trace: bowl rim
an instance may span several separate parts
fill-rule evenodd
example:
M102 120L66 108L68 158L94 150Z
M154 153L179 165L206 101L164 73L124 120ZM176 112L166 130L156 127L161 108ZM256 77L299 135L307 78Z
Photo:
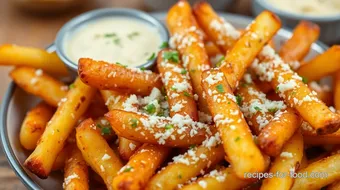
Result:
M41 187L29 176L16 157L14 153L13 149L10 145L9 139L7 131L7 115L10 103L11 103L12 97L17 87L13 80L8 87L6 92L3 98L0 109L0 138L1 142L0 143L2 147L8 162L22 183L29 189L41 189ZM217 14L225 18L240 18L244 20L248 20L250 23L253 18L246 16L234 14L217 12ZM324 51L329 47L320 41L315 41L312 46L316 46L320 48ZM151 13L154 17L159 18L164 18L167 12L153 12ZM283 35L287 35L287 33L292 33L291 29L282 26L278 33L283 33ZM54 51L56 47L52 44L45 49L48 51Z
M68 35L76 30L80 27L97 19L108 17L129 17L135 19L141 20L148 23L157 28L162 42L169 40L169 33L167 29L164 24L150 14L139 10L127 8L103 8L101 9L97 9L83 13L73 18L61 27L61 28L57 33L55 40L56 50L57 53L60 58L69 69L74 72L77 72L78 68L78 64L73 62L67 55L64 48L64 40L66 40ZM143 67L148 69L152 67L155 63L155 57L154 59L148 61L136 67L140 68Z
M267 1L269 0L254 0L253 3L255 3L259 4L263 8L267 10L272 11L280 17L286 17L291 19L300 20L308 20L318 22L328 22L339 21L340 23L340 13L335 15L318 16L306 15L295 13L290 12L279 9ZM254 10L254 5L253 8Z

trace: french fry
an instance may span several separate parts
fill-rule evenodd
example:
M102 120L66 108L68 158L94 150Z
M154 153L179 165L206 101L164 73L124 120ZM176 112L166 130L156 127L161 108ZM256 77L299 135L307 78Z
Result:
M252 181L247 180L243 180L237 177L237 176L231 167L226 168L219 170L221 171L214 170L209 173L209 174L188 185L183 186L181 189L184 190L199 190L209 189L230 190L238 190L247 187Z
M269 190L276 189L285 190L289 190L294 182L294 178L291 175L291 173L299 169L300 163L301 163L304 151L303 146L303 138L299 130L289 140L284 146L280 155L276 156L274 161L271 165L269 172L270 174L274 174L275 176L264 179L260 190Z
M95 128L96 128L92 119L89 118L83 121L76 129L76 133L77 145L79 149L82 153L84 159L97 174L99 174L104 181L108 189L113 189L112 186L113 179L117 174L117 172L121 169L123 165L118 156L115 154L106 141L98 132Z
M280 97L284 99L285 103L291 107L296 109L297 111L304 120L311 124L314 129L317 130L318 134L323 134L332 133L338 130L340 126L340 115L331 112L327 106L317 98L316 93L311 91L306 84L303 83L303 79L291 70L288 64L284 63L280 57L276 54L272 48L266 46L261 52L259 56L260 62L256 59L251 66L262 81L266 81L271 83L273 89L278 93Z
M103 99L104 99L109 110L118 109L122 109L123 111L123 104L129 96L125 94L117 92L118 91L101 90L100 92L101 92ZM130 140L122 137L119 137L119 142L118 149L120 157L124 160L129 160L129 159L133 154L142 144L142 143L135 141Z
M0 65L4 65L23 66L32 67L37 69L41 69L49 73L58 75L59 76L68 76L68 71L63 62L61 61L56 53L49 53L45 50L36 48L13 45L9 44L4 45L0 46Z
M301 66L297 71L298 74L306 78L310 81L315 81L321 79L321 78L336 72L336 71L340 70L340 64L338 64L340 61L340 45L334 45L325 52L317 56L311 60Z
M70 154L68 156L65 163L64 175L64 179L63 188L66 190L85 190L89 189L89 179L88 168L86 163L82 155L82 154L76 145L72 145L72 150Z
M162 169L155 175L151 179L147 184L145 189L150 190L171 190L177 188L179 184L183 184L193 177L195 177L200 174L201 171L215 165L223 159L224 155L223 147L221 145L208 147L206 143L197 147L188 150L185 154L177 156L173 158L174 162L171 163L167 166Z
M214 56L222 54L222 53L218 47L212 42L210 41L206 41L204 44L204 46L206 50L207 54L209 58L214 57Z
M67 138L70 134L74 128L77 121L80 117L86 110L96 90L82 83L78 77L74 83L74 88L70 89L66 97L62 99L60 105L48 124L35 149L32 153L26 160L24 164L26 168L36 175L41 178L47 178L51 170L53 164L58 154L62 149Z
M43 133L45 129L47 123L53 115L55 110L44 102L40 102L39 104L34 107L27 113L21 126L20 133L20 142L23 147L28 150L34 150L39 139Z
M202 77L202 84L206 97L210 111L213 117L221 137L223 143L224 149L237 176L242 179L246 178L245 173L263 172L265 169L265 159L253 140L253 138L248 126L237 104L241 101L234 96L232 90L229 86L227 80L225 80L224 74L216 69L203 72Z
M151 90L155 87L161 89L162 83L158 75L149 71L136 68L127 68L124 66L116 64L112 64L102 61L95 61L91 59L85 58L80 58L78 66L78 72L81 79L84 83L99 89L102 90L115 90L123 92L142 95L146 95L150 94Z
M340 189L340 181L337 181L333 183L328 186L327 186L326 190L336 190Z
M293 34L281 47L279 54L283 60L284 61L289 63L295 61L302 61L304 57L308 54L311 46L318 38L320 33L320 29L318 25L314 23L307 21L300 21L293 31Z
M58 171L64 170L65 162L67 158L67 157L70 153L71 152L70 147L71 146L65 145L61 151L57 156L54 162L52 167L52 171L56 171L60 170Z
M336 72L333 78L334 82L334 105L336 110L340 110L340 71Z
M180 53L182 55L183 65L188 71L191 79L194 91L198 95L199 109L204 112L208 113L206 101L203 97L203 91L201 85L201 80L200 76L203 71L210 68L208 56L205 50L204 45L203 38L201 34L197 32L197 23L192 13L190 5L187 1L180 1L171 7L168 13L166 20L169 29L171 34L170 45L171 48L176 48Z
M203 142L208 135L213 135L216 131L214 126L210 126L202 123L193 121L189 116L185 116L177 115L171 119L163 117L145 115L138 113L129 112L121 110L112 110L104 115L110 123L117 135L128 139L140 142L152 144L158 144L171 147L188 147L193 144L199 144Z
M336 144L340 144L340 130L337 131L331 134L322 135L318 135L308 123L304 122L303 121L302 128L302 134L303 132L304 140L305 144L312 145L319 145Z
M320 160L311 164L305 168L298 171L298 174L303 174L308 175L304 177L300 177L296 178L294 184L291 189L294 190L315 190L320 189L325 186L337 181L340 180L340 154L337 154L330 156Z
M275 117L271 120L267 126L263 128L257 138L259 146L264 153L270 156L276 156L280 154L282 148L286 143L293 135L297 129L301 126L302 121L299 115L295 111L295 110L291 108L287 108L286 110L277 112L275 113Z
M318 83L314 81L309 83L308 84L309 88L317 93L317 97L323 102L327 105L329 106L333 105L333 93L330 88L326 85L323 86L318 84Z
M197 21L201 27L204 31L215 44L219 47L220 51L224 53L231 49L238 39L240 37L241 33L230 24L229 23L224 21L224 19L218 16L208 2L202 1L200 2L199 2L194 5L193 12Z
M66 96L67 92L67 86L61 82L53 78L41 70L28 67L18 67L11 71L10 74L11 78L13 79L15 83L26 91L43 99L45 102L54 107L57 107L60 100Z
M187 70L182 67L179 59L174 59L174 57L179 57L179 53L175 50L166 49L159 52L157 60L157 66L161 76L166 92L169 105L170 116L172 117L177 114L184 115L182 116L188 115L194 121L198 121L198 113L196 108L196 104L194 98L193 90ZM173 55L173 57L169 56Z
M128 190L139 189L143 189L146 184L155 172L158 167L163 163L169 153L170 149L159 145L145 144L140 147L130 159L128 163L123 167L113 181L113 189L123 189Z

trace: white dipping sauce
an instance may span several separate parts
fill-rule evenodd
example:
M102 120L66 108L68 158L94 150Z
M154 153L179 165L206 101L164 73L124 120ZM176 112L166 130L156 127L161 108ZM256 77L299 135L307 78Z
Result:
M91 58L96 60L100 60L112 63L118 63L132 67L139 66L147 62L150 57L156 56L162 43L160 35L155 27L154 27L137 19L126 17L108 17L98 19L78 29L71 35L65 43L64 46L67 55L73 62L78 63L79 58Z
M327 16L340 14L340 0L266 0L275 7L282 10L293 13L296 13L304 15L319 16Z

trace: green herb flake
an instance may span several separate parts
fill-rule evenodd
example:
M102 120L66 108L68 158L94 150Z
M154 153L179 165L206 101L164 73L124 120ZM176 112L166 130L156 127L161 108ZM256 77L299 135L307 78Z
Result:
M135 118L131 118L133 119L130 119L131 126L132 128L136 128L138 126L138 122L140 122Z
M305 84L309 83L308 82L308 79L305 77L300 77L302 78L302 82Z
M159 48L162 49L166 48L170 45L167 44L169 43L165 41L166 42L163 42Z
M126 68L127 66L128 65L124 65L118 62L116 62L116 64Z
M166 124L165 127L166 130L172 129L174 126L171 124Z
M276 108L271 108L267 110L271 113L275 113L280 109Z
M150 61L155 59L156 55L155 53L151 53L153 54L146 60Z
M186 91L183 92L184 96L189 97L191 97L191 95Z
M117 36L117 34L115 33L107 33L103 35L105 36L104 37L108 38Z
M191 73L195 73L196 71L196 69L191 69L190 71Z
M216 86L217 91L220 93L224 93L225 92L222 84L220 84Z
M275 90L276 93L280 92L279 91L279 86L277 86Z
M156 108L154 104L150 103L152 104L148 104L145 108L145 111L150 114L154 114L156 112Z
M245 83L245 82L241 84L241 87L246 87L250 85L249 83Z
M189 146L190 149L194 149L196 146L197 145L193 144Z
M146 68L142 66L140 69L140 70L145 71L146 69Z
M128 172L132 171L133 167L129 166L125 168L123 172Z
M73 83L69 85L69 89L73 89L75 87L74 83Z
M139 32L135 32L128 34L127 38L128 37L131 41L134 37L139 36Z
M171 61L175 63L179 63L179 55L177 51L167 51L163 52L163 59Z
M171 87L171 90L176 91L177 91L177 88L173 87Z
M181 75L182 73L183 75L187 73L187 70L186 69L182 69L181 71Z
M240 137L236 137L235 140L235 142L237 142L242 139Z
M117 38L113 40L113 43L116 45L120 45L120 40L121 39Z
M256 106L253 108L257 111L261 111L261 108L257 106Z
M112 131L111 127L102 127L101 130L101 135L110 135Z
M228 102L228 104L231 104L231 102Z
M60 132L58 128L57 131L58 132Z
M223 55L218 61L216 64L216 67L220 67L222 64L225 58Z
M242 100L242 97L240 95L236 95L235 97L236 99L236 103L240 106L241 106L243 98Z
M182 179L182 175L180 174L176 177L178 177L178 179Z

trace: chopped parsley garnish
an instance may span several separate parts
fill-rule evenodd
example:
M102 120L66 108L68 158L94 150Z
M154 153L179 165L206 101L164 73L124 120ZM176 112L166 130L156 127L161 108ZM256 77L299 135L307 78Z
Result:
M98 123L97 122L96 126L101 129L101 135L110 135L112 133L112 129L110 125L108 125L104 126Z
M276 108L271 108L267 110L271 113L275 113L280 109Z
M237 95L235 96L237 104L240 106L241 106L242 101L242 97L239 95Z
M75 87L74 83L73 83L69 85L69 89L71 89Z
M108 38L117 36L117 34L115 33L107 33L103 35L105 36L104 37Z
M240 137L236 137L235 140L235 142L238 142L241 138Z
M177 88L173 87L171 87L171 90L176 91L177 91Z
M128 36L127 37L131 40L135 37L139 35L139 32L135 32L128 34Z
M220 84L216 86L217 91L220 93L221 93L225 92L222 84Z
M291 95L295 95L297 92L296 91L292 91L291 94Z
M191 69L190 72L195 73L196 71L196 69Z
M166 91L164 85L163 87L162 85L161 90L162 95L166 95Z
M245 82L241 84L241 87L246 87L250 85L251 84Z
M186 91L183 92L184 96L189 97L191 97L191 95Z
M171 124L166 124L165 127L166 130L172 129L174 126Z
M194 149L196 146L197 145L193 144L189 146L190 149Z
M257 106L255 106L254 109L258 111L262 111L260 110L262 109Z
M133 128L137 127L138 124L138 120L135 118L133 118L130 120L131 124L132 129Z
M153 54L146 60L150 61L154 59L155 59L156 56L155 53L151 53Z
M152 104L148 104L145 108L145 111L150 114L154 114L156 112L156 108L154 104L150 103Z
M182 179L182 175L180 173L178 176L178 179Z
M216 67L220 67L221 66L223 61L225 58L223 55L218 61L216 64Z
M308 79L305 77L300 77L302 78L302 82L305 84L309 83L308 82Z
M125 168L123 172L130 172L133 168L134 167L129 166Z
M187 72L187 70L186 69L182 69L181 72L181 74L186 74Z
M163 52L163 59L171 61L177 63L179 62L179 55L177 51L167 51Z
M231 104L231 102L228 102L228 104Z
M120 40L121 39L117 38L113 40L113 43L117 45L120 45Z
M116 64L122 66L126 68L127 66L128 65L124 65L118 62L116 62Z
M169 47L168 42L164 41L166 42L163 42L159 48L163 49L168 47L168 45Z
M145 71L146 69L146 68L142 66L140 69L140 70Z
M276 93L280 92L279 91L279 86L277 86L275 90Z

